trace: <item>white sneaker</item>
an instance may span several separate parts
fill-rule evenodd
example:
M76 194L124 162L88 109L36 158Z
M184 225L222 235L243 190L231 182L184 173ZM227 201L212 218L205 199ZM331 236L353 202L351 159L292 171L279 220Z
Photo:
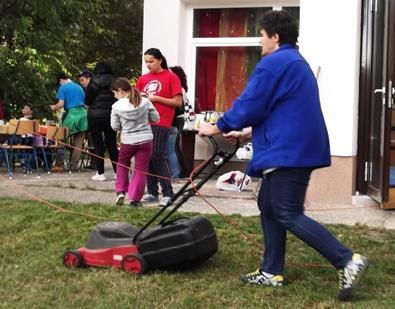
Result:
M141 202L144 203L152 203L157 202L159 201L159 197L151 194L145 194L142 198Z
M283 281L284 279L282 275L275 275L264 272L258 269L255 272L249 273L245 275L240 276L240 280L243 282L253 284L260 285L273 286L277 286L279 287L283 285Z
M343 269L338 270L339 286L339 292L337 296L339 300L348 300L359 281L362 276L368 267L369 262L367 258L359 254L353 254L352 258Z
M159 206L160 205L162 207L164 207L168 205L171 199L171 197L166 196L164 197L160 200Z
M106 176L104 174L100 174L96 173L96 175L94 175L91 179L95 181L106 181Z
M117 199L116 197L115 205L122 206L124 204L125 194L123 192L119 192L118 194L117 192Z

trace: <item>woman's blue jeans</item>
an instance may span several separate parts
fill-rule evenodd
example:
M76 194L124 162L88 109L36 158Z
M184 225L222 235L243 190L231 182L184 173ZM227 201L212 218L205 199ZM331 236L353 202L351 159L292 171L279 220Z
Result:
M316 250L334 266L338 269L343 268L352 257L352 253L350 249L341 244L324 226L304 215L304 205L306 193L312 169L310 168L279 168L269 173L264 175L258 198L258 205L260 213L262 228L264 235L264 242L265 250L263 254L263 259L260 270L271 274L283 274L284 268L287 230L289 231L308 245Z
M172 126L169 130L169 136L167 146L168 157L171 171L171 179L175 179L179 178L180 169L179 167L179 163L176 151L176 142L177 138L178 130L176 127Z

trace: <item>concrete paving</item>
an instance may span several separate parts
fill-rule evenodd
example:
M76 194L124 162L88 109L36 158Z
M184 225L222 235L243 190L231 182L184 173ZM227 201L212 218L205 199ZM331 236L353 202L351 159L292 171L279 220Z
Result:
M113 205L115 197L113 180L99 182L90 180L95 173L86 169L80 173L67 174L69 173L43 174L38 179L35 174L25 175L18 173L10 180L2 167L0 171L0 196L29 198L33 195L45 200L87 203L100 203L108 205ZM395 210L382 210L377 203L365 196L361 196L354 199L354 204L346 205L321 204L317 203L306 205L306 214L322 223L351 225L360 224L375 228L395 229ZM243 216L255 216L259 214L253 194L253 183L243 192L229 192L217 190L215 186L216 178L208 181L199 191L221 214L239 214ZM199 196L193 196L179 210L183 211L205 213L217 213L214 209ZM176 192L187 180L183 180L173 184ZM148 207L157 207L157 205L145 206Z

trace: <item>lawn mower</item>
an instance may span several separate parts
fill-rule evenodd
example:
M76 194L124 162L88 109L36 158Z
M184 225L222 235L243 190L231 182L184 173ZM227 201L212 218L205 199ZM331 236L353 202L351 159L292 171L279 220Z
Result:
M68 267L94 266L99 267L116 267L133 274L143 274L149 269L181 269L202 263L215 254L218 248L217 237L213 226L208 219L200 215L189 218L179 218L171 220L171 216L211 178L224 164L228 162L238 149L237 144L232 152L218 151L218 146L214 138L208 137L214 148L213 154L201 167L197 172L193 174L190 180L181 187L166 206L162 208L141 228L137 228L127 222L111 221L100 223L91 232L86 246L75 250L69 250L63 256L63 264ZM204 172L207 168L209 171L193 187L192 181ZM149 229L152 224L159 221L157 225Z

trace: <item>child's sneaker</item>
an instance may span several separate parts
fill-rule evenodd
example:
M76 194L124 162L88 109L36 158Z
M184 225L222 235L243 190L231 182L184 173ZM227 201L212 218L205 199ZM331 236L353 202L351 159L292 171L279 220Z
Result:
M339 292L337 298L340 300L347 300L351 295L352 291L356 286L363 274L366 270L368 266L368 259L365 257L358 254L353 254L352 258L343 269L338 270L339 286Z
M159 202L159 197L151 194L145 194L142 199L141 202L144 203L148 203Z
M141 202L137 201L130 201L129 206L132 208L138 208L143 206Z
M117 197L115 203L115 204L119 206L123 205L125 197L125 196L124 192L119 192L118 194L117 192Z
M243 282L248 283L260 285L273 286L282 286L283 284L283 280L284 280L282 275L275 275L264 272L257 269L255 272L249 273L245 275L240 276L240 280Z

